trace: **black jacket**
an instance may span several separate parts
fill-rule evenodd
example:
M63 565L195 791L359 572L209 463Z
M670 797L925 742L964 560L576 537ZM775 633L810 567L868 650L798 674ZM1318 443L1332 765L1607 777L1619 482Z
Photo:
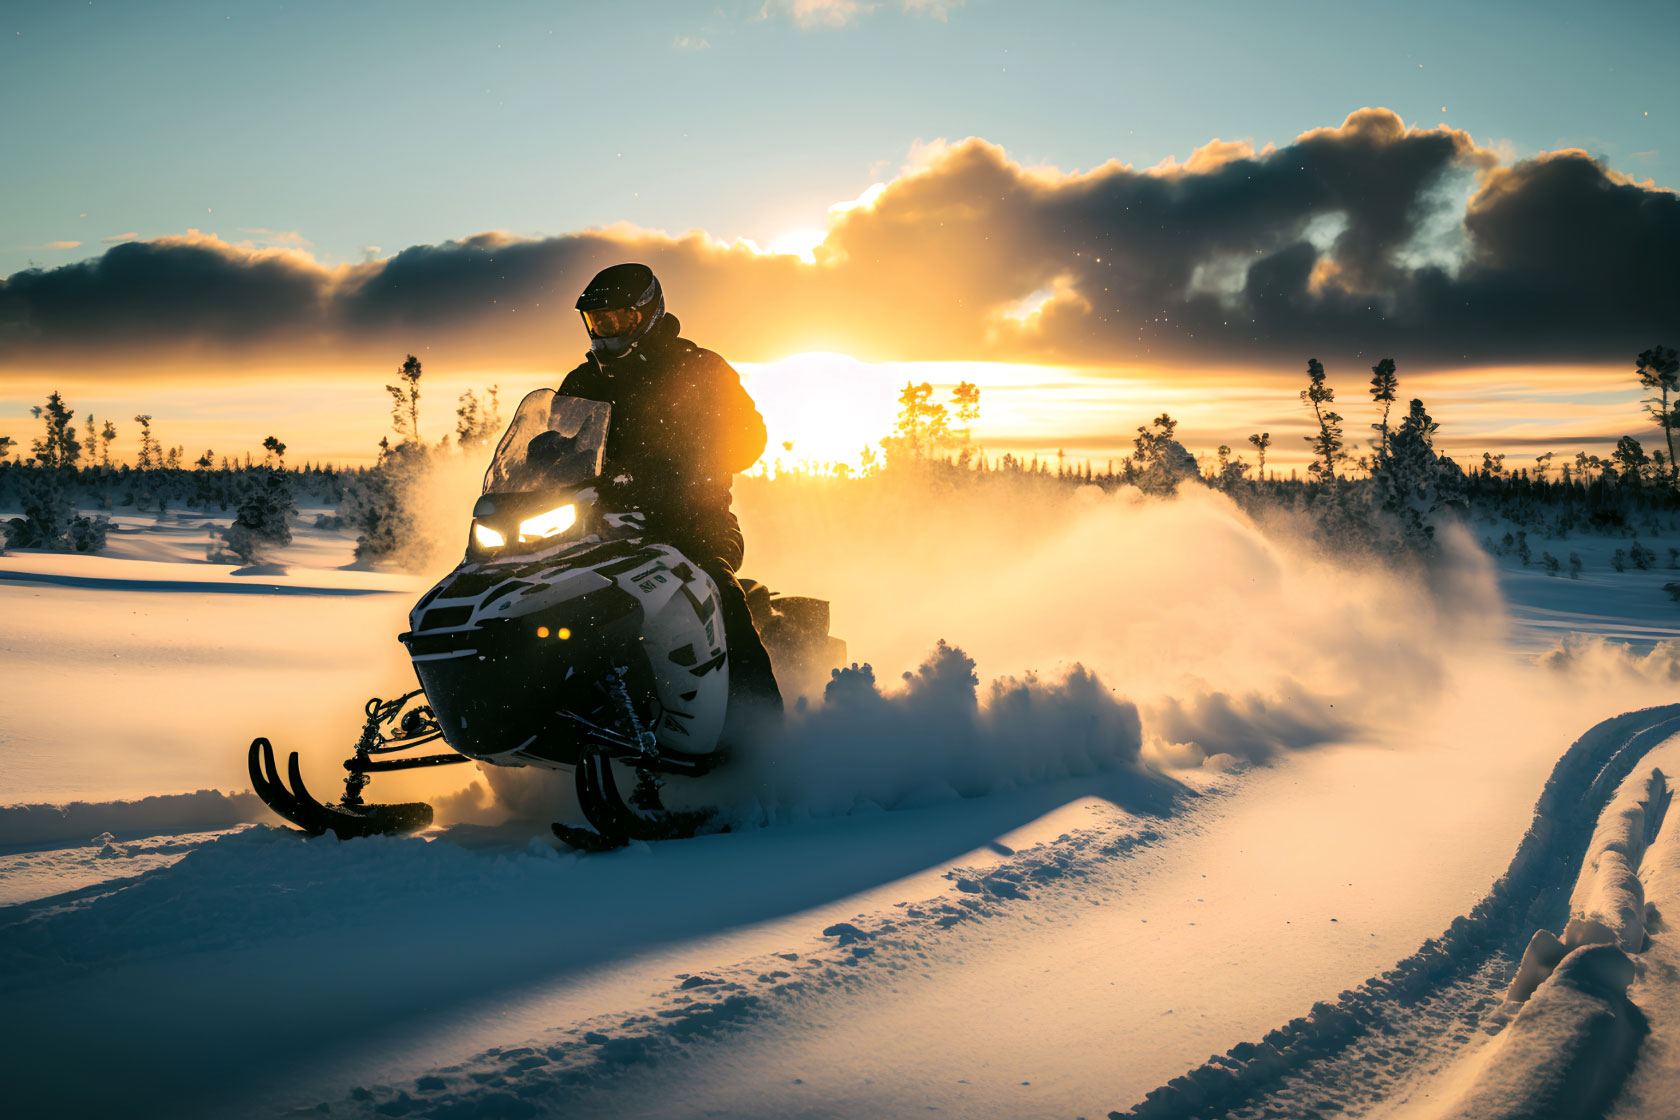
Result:
M632 353L604 365L592 353L563 379L559 393L609 403L612 407L606 452L606 475L631 475L633 500L643 507L683 517L728 511L732 476L755 463L766 446L765 424L735 371L722 357L679 336L680 323L667 312Z

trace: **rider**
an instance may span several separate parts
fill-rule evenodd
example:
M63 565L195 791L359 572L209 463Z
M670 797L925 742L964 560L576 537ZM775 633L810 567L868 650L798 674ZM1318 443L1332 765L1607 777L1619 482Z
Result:
M662 290L650 267L628 262L610 267L596 275L576 302L590 336L590 353L561 383L560 394L605 402L612 407L605 457L606 476L627 475L630 500L645 513L649 536L678 548L716 581L727 642L732 695L780 715L783 703L768 657L735 574L744 556L744 537L730 508L732 475L751 467L766 447L765 425L733 368L719 355L679 336L678 318L666 311Z

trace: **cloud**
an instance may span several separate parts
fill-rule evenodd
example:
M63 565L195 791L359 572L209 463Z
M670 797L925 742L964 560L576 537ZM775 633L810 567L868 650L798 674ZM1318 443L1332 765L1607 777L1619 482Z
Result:
M908 13L924 15L942 22L948 21L949 12L964 6L966 0L904 0L903 9Z
M841 28L855 24L861 16L872 14L885 5L867 0L764 0L758 17L765 20L776 14L785 14L802 28ZM964 6L966 0L902 0L901 10L907 14L924 16L943 22L948 22L950 12Z
M241 228L239 232L254 235L254 237L239 244L273 247L284 247L300 249L313 248L313 243L297 231L281 231L258 227L253 228Z
M329 274L305 254L281 250L239 249L191 230L186 236L117 244L96 258L52 270L33 269L13 275L0 286L0 344L20 356L58 349L85 350L73 340L79 332L93 348L174 348L174 344L235 346L258 342L319 322Z
M570 310L575 294L598 268L629 259L653 266L692 336L744 362L821 349L868 359L986 359L1118 366L1225 363L1295 370L1310 356L1392 354L1408 368L1615 360L1671 334L1680 297L1680 196L1618 173L1579 150L1505 161L1460 130L1408 128L1389 110L1365 109L1277 148L1215 140L1179 163L1139 171L1115 161L1084 173L1021 165L983 139L921 143L900 175L833 211L809 262L693 231L677 235L620 226L531 240L494 231L329 269L299 247L236 245L200 234L115 245L91 261L17 273L0 283L0 362L73 362L112 348L352 360L398 348L529 368L560 368L580 349Z
M673 48L680 50L705 50L710 48L709 41L703 37L682 35L675 38Z
M59 240L46 243L42 248L53 250L68 250L77 248L82 245L82 241L70 240Z
M103 238L102 242L108 244L113 244L128 241L136 240L140 237L138 233L132 231Z
M832 28L844 27L855 21L859 15L873 10L877 5L870 3L861 3L856 0L766 0L760 12L760 18L768 18L775 13L785 13L803 28L827 27Z

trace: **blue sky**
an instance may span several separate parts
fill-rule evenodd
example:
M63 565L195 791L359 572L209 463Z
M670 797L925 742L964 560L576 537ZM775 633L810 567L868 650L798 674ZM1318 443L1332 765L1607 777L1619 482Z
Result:
M0 17L0 104L4 104L0 275L94 256L125 233L144 239L198 228L232 241L303 242L329 265L496 228L533 236L619 223L770 241L793 229L822 226L827 207L897 173L917 141L981 135L1023 162L1087 169L1114 157L1144 167L1219 138L1281 144L1365 105L1384 105L1418 126L1444 121L1516 156L1581 146L1632 177L1680 186L1680 144L1666 56L1680 40L1680 4L1081 4L975 0L959 5L831 6L802 15L790 4L108 3L74 3L8 3Z

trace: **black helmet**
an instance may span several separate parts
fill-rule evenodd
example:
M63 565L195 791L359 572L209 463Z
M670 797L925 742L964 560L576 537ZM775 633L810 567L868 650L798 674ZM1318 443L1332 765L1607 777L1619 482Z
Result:
M577 300L576 308L581 312L591 340L591 349L602 362L625 356L643 339L664 314L664 300L660 285L649 266L637 263L626 263L609 267L596 275Z

